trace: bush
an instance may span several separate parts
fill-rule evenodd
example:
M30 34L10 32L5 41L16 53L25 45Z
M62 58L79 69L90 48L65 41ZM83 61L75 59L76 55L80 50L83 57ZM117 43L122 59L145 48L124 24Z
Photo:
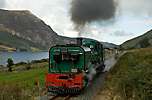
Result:
M26 64L26 69L29 70L31 69L31 64L28 60L27 66Z
M12 85L12 84L7 85L3 84L1 84L0 87L0 92L1 90L0 96L0 100L29 100L30 98L30 96L26 95L24 90L17 84Z
M106 85L110 88L113 88L114 93L117 94L115 93L121 94L121 97L125 100L152 100L152 65L151 67L152 61L152 49L142 49L140 50L136 50L132 52L129 52L122 56L118 62L110 72L107 78L108 78L106 83L109 85Z
M15 64L16 66L28 64L25 62L20 62Z
M8 64L7 65L9 73L10 72L12 72L12 67L14 64L13 59L9 58L8 58L7 62Z
M40 60L35 60L31 61L32 64L37 63L48 62L48 59L42 59Z

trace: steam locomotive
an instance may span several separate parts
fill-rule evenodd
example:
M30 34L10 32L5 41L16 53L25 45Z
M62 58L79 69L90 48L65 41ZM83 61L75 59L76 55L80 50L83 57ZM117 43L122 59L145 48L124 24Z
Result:
M78 38L75 40L77 40L76 44L58 45L51 47L49 51L49 67L48 72L45 78L45 83L48 90L48 92L50 92L58 94L78 94L89 85L90 81L91 83L96 74L101 73L104 69L105 65L104 64L104 52L103 45L99 42L95 40L86 38Z

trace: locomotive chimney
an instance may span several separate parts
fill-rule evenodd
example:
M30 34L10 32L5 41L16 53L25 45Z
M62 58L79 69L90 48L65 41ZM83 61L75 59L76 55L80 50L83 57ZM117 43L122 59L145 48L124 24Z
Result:
M77 45L81 46L82 44L82 42L83 38L77 38Z

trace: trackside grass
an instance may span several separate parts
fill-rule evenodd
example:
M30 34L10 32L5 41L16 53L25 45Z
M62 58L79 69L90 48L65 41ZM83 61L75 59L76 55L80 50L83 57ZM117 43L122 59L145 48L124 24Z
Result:
M152 48L148 48L146 49L138 49L130 51L129 51L121 57L114 67L111 70L108 74L106 78L105 85L104 89L99 94L102 96L107 96L104 98L108 98L105 100L152 100Z
M45 74L47 71L48 67L48 63L44 62L39 65L44 65L42 66L37 66L37 68L23 71L6 72L0 72L0 92L1 90L0 96L0 100L23 100L21 99L29 100L29 98L33 97L31 96L37 94L38 92L38 90L36 90L36 85L39 86L40 88L44 87L44 82L45 84L44 80ZM38 82L38 85L37 84Z

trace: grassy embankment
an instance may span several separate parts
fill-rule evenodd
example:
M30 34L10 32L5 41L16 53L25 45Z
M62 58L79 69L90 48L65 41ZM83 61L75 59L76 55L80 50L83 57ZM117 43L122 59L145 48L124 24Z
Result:
M103 99L108 100L152 100L152 48L148 48L150 49L138 49L130 51L129 51L119 59L119 60L113 68L108 74L105 81L105 85L103 90L98 94L97 99L100 100L100 99L103 100Z
M0 75L0 92L1 90L0 96L0 100L13 100L11 99L20 100L27 100L31 99L34 95L37 95L39 90L36 84L37 81L40 87L44 87L44 80L45 74L47 71L48 67L48 63L46 62L42 62L40 63L34 63L30 65L32 68L28 70L21 71L5 72L1 72ZM27 64L23 64L22 66L25 67L27 66ZM21 65L17 65L20 66L21 66ZM15 65L14 67L16 67Z

